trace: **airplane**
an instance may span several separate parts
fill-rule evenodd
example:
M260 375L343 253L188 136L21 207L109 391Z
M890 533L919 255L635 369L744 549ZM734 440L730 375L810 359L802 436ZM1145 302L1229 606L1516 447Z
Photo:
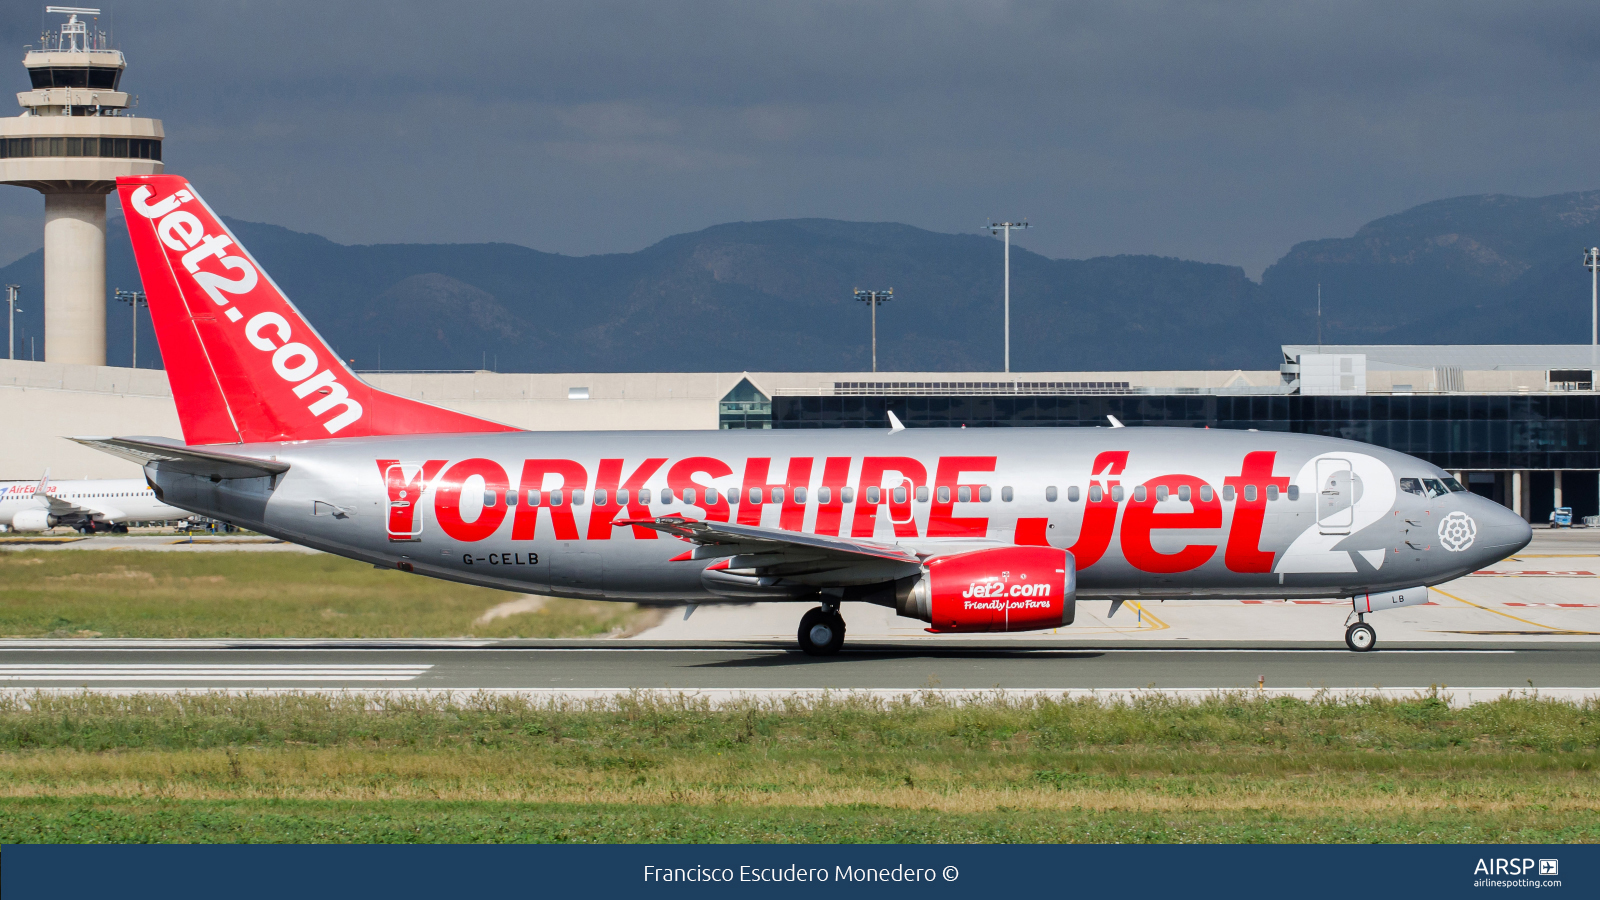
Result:
M84 533L103 531L125 533L129 523L183 519L190 514L161 502L152 487L142 479L97 479L51 483L47 472L38 483L17 482L0 483L0 529L21 532L41 532L58 525L71 526Z
M118 177L117 187L183 431L183 439L142 436L73 438L141 465L164 503L310 547L403 572L511 591L658 604L777 601L802 604L797 640L808 655L837 654L845 638L844 600L882 604L940 634L1031 631L1071 625L1080 599L1109 599L1112 615L1128 600L1268 597L1349 599L1345 643L1357 652L1377 646L1369 614L1426 603L1429 587L1482 568L1526 546L1532 529L1519 515L1471 492L1433 464L1377 446L1327 437L1250 431L1120 427L999 430L907 429L894 417L880 430L556 433L528 431L381 392L346 367L187 180L177 175Z

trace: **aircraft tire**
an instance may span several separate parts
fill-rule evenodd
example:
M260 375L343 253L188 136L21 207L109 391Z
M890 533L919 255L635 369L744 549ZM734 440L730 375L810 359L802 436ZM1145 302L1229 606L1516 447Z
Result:
M845 633L845 624L843 618L837 612L819 607L807 611L802 617L798 632L798 642L803 652L812 656L830 656L838 653L843 644Z
M1350 650L1358 652L1367 652L1373 650L1376 645L1376 633L1372 627L1363 622L1353 623L1347 630L1345 637L1346 643Z

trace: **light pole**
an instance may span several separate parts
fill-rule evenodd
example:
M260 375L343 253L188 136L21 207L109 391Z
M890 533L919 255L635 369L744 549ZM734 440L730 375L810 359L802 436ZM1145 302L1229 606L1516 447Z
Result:
M144 292L116 289L115 294L115 300L131 305L133 320L132 346L131 359L133 368L137 368L137 310L140 305L149 306Z
M1004 232L1005 253L1004 262L1004 368L1005 373L1010 373L1009 310L1009 258L1010 230L1019 228L1024 229L1031 227L1025 218L1020 222L991 222L989 226L992 235Z
M873 290L864 290L857 288L854 292L855 298L859 301L870 303L872 311L871 351L872 359L872 372L877 373L876 352L876 310L879 304L893 299L893 288L881 291Z
M1593 247L1585 251L1585 266L1591 270L1592 276L1592 307L1591 342L1592 346L1600 345L1600 247Z
M8 308L8 359L15 360L14 337L14 316L17 311L16 304L19 297L20 286L15 284L6 284Z

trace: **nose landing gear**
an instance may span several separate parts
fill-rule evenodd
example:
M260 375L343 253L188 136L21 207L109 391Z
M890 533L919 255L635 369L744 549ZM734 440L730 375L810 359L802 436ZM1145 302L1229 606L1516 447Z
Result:
M1358 621L1347 628L1345 638L1347 646L1353 651L1360 652L1372 651L1376 644L1376 633L1372 627L1364 622L1364 616L1358 615Z
M845 622L835 607L824 606L810 609L801 618L798 633L798 642L803 652L812 656L830 656L838 653L843 644L845 633Z

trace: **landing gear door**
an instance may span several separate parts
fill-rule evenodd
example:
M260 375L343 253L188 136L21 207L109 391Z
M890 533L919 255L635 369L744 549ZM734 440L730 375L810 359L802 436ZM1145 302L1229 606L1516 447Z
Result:
M419 512L421 496L426 488L422 463L399 463L388 467L385 473L387 504L386 525L389 541L419 541L422 531L424 518Z
M1351 466L1349 460L1330 458L1316 460L1316 475L1318 487L1317 504L1317 521L1321 532L1325 534L1348 534L1352 526L1355 497Z

